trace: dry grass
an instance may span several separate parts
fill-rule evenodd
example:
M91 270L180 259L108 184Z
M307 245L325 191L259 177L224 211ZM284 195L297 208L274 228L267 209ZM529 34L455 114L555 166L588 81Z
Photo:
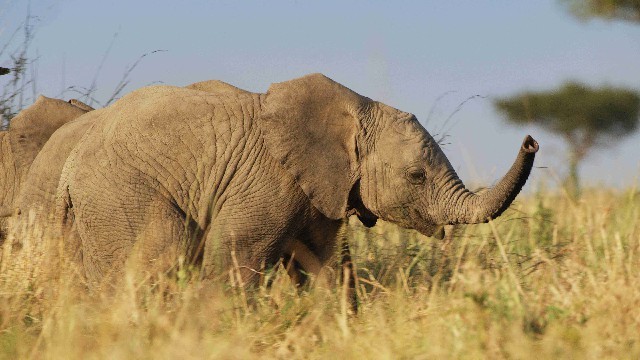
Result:
M151 281L137 282L129 278L114 294L89 296L78 288L68 271L43 283L31 281L9 281L23 270L4 273L0 303L0 356L8 358L419 358L594 358L640 358L640 194L636 189L620 190L592 189L576 204L564 196L546 192L520 198L510 211L492 224L455 229L456 236L440 242L385 224L367 230L352 221L348 231L359 272L360 315L349 318L344 309L341 290L296 290L281 269L270 274L273 285L247 293L223 284L218 289L205 288L188 276L189 270L183 268ZM4 263L16 261L5 248ZM51 267L67 268L63 263Z

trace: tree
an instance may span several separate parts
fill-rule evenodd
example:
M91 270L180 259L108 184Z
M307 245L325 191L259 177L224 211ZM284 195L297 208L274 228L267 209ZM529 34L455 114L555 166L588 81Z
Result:
M571 12L578 17L584 19L590 19L596 17L604 18L609 20L614 19L640 23L640 0L560 0L565 3Z
M569 173L567 179L568 188L575 197L579 195L579 180L578 169L580 163L594 147L605 147L615 144L621 138L630 134L638 128L640 112L640 94L628 89L611 87L592 88L586 85L574 82L568 82L556 90L539 92L523 92L512 97L495 99L494 104L498 111L505 115L508 122L517 125L533 124L561 136L569 147Z

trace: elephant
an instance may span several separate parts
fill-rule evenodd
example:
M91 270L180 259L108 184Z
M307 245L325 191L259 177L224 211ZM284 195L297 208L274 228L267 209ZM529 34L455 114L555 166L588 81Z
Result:
M493 188L477 195L466 188L438 144L414 116L363 96L319 73L271 85L264 95L241 90L212 93L197 87L152 86L136 90L106 108L88 113L77 122L92 122L70 152L62 168L54 203L56 220L67 232L65 239L78 253L78 258L90 287L109 284L130 268L147 275L170 269L180 260L195 265L204 281L212 281L233 268L244 285L255 284L262 270L288 256L305 272L321 276L335 261L344 220L355 214L365 226L374 226L378 218L432 237L444 225L483 223L498 217L508 208L527 181L539 146L533 138L526 136L511 168Z
M85 133L96 121L96 116L81 118L66 124L56 131L42 148L34 160L27 174L25 182L16 200L16 211L8 211L2 216L7 217L13 215L13 224L23 224L14 228L20 231L28 231L14 235L14 247L17 243L19 248L23 247L20 244L24 236L31 236L29 228L24 226L24 221L28 224L38 224L38 231L42 231L48 235L42 236L42 240L48 240L62 234L57 233L55 224L51 223L55 200L56 191L64 163L72 150L80 140ZM185 88L228 96L247 95L251 93L219 80L207 80L185 86ZM42 241L36 253L27 255L32 258L40 258L40 254L54 255L42 261L52 261L58 254L54 254L57 244L48 244ZM340 267L352 271L348 243L344 242L342 248ZM67 241L65 245L65 250L68 259L78 261L77 243ZM293 279L298 279L297 283L302 283L306 275L297 267L287 266L289 273ZM309 268L317 267L317 259L308 258L304 261L298 258L296 264L302 262ZM95 110L73 98L70 103L78 107L90 110ZM39 265L32 264L36 269ZM351 286L348 291L353 291Z
M53 133L60 127L93 109L89 106L75 99L67 101L40 96L31 106L21 111L11 122L7 131L0 131L0 211L1 232L5 232L5 217L12 215L15 211L16 199L25 180L31 165L38 153ZM1 241L4 236L0 236Z

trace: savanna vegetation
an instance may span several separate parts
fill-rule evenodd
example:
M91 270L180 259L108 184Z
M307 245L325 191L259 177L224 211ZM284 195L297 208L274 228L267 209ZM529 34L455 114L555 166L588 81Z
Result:
M173 271L142 281L127 281L111 294L86 292L69 264L45 263L55 273L43 282L30 277L33 257L12 256L8 240L3 253L3 273L0 306L0 354L8 358L320 358L591 358L638 358L640 354L640 195L636 187L624 190L586 189L578 202L562 192L546 191L541 187L536 192L520 197L507 213L492 223L451 229L454 236L439 241L383 223L369 230L354 221L349 224L344 235L350 240L358 272L359 315L350 317L343 289L295 289L282 267L264 274L261 287L248 291L232 285L240 281L232 269L227 284L215 289L203 288L188 266L177 266ZM23 241L22 253L42 240L34 229Z

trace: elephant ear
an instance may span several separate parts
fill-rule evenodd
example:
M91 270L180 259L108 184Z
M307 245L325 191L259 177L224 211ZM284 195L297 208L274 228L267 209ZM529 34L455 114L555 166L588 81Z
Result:
M35 103L29 107L23 110L11 121L9 129L9 140L12 153L13 152L17 168L22 169L28 168L40 150L52 134L61 126L87 112L87 109L83 109L65 101L39 96Z
M358 94L319 73L285 82L272 84L264 98L260 122L266 145L270 152L292 175L316 208L329 218L338 219L346 216L349 193L353 185L357 181L359 170L356 139L360 127L358 114L371 100Z

